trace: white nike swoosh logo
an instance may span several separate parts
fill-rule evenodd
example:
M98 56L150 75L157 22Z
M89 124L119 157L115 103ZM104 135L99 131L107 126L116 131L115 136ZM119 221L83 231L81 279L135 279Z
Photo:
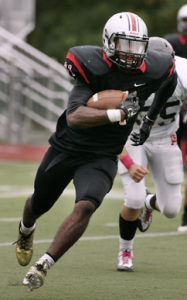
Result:
M146 83L138 84L135 83L134 86L136 87L146 85Z

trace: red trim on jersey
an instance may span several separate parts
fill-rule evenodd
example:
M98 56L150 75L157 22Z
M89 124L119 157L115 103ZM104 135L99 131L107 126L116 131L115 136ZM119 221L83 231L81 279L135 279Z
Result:
M136 21L135 16L131 13L129 14L131 19L132 25L132 31L137 31L136 25Z
M141 67L139 69L144 73L146 69L146 64L144 60L143 63Z
M179 40L182 44L186 44L187 43L187 39L181 34L178 35Z
M112 66L112 62L107 58L105 52L103 50L103 57L104 59L107 63L110 68Z
M79 71L80 73L83 77L88 84L89 82L89 81L86 76L84 70L82 69L74 55L70 52L68 52L67 57L67 59L70 59L74 64Z
M169 77L168 75L167 79L170 78L170 77L172 74L175 66L174 59L172 59L173 63L173 66L171 67Z

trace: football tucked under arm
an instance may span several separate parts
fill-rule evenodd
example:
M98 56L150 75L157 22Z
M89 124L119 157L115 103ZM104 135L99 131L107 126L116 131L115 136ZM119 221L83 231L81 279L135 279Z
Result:
M110 121L111 122L115 122L123 120L127 121L137 113L140 107L139 106L139 98L137 97L137 93L136 91L129 94L128 90L124 92L120 90L105 90L95 94L88 100L87 105L88 107L103 110L107 110L108 117ZM124 113L125 112L124 116L121 115L121 109Z
M122 92L124 91L118 90L105 90L95 94L88 100L87 105L89 107L103 110L110 109L118 109L122 101L125 101L128 95L128 91Z

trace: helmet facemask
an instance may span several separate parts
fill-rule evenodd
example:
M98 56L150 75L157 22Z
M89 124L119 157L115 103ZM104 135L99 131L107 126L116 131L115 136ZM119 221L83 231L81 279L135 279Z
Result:
M116 34L111 37L111 38L109 42L109 49L114 52L114 56L109 58L113 61L113 62L121 67L128 69L135 69L141 67L144 58L145 58L148 45L148 38L143 39L141 38L137 38L133 36L125 36L120 34Z

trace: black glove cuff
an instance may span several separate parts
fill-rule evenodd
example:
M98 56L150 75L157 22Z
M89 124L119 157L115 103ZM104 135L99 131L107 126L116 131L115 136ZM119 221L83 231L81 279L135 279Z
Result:
M127 108L125 107L122 108L122 109L125 113L125 119L126 121L129 117L129 112Z

